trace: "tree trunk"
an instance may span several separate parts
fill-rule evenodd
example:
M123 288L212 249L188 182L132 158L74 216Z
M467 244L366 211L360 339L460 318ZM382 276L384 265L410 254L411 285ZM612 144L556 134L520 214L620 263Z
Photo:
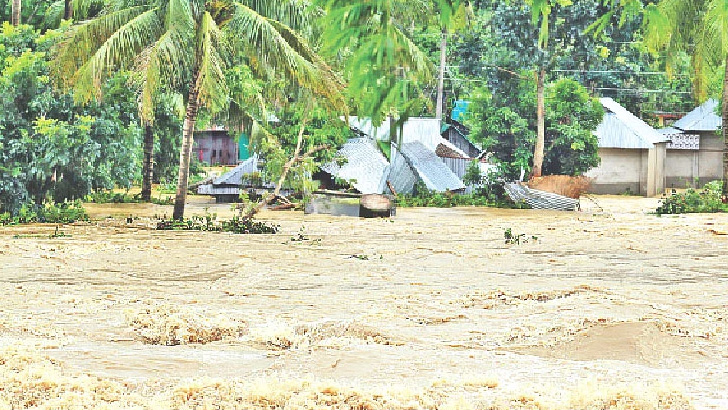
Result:
M12 0L12 4L11 9L12 7L11 18L11 22L13 26L16 26L20 25L21 21L21 12L22 0Z
M173 219L178 220L182 220L184 216L184 210L188 187L189 168L191 157L195 124L199 106L198 98L199 94L197 87L198 72L195 70L189 93L185 119L183 127L182 146L181 145L178 180L173 215Z
M724 201L728 196L728 55L726 59L725 75L724 79L722 99L722 134L724 139L723 160L723 193Z
M69 20L72 18L73 12L71 1L72 0L64 0L64 18L65 20Z
M443 28L440 49L440 61L439 74L438 85L437 98L436 115L436 119L442 119L443 112L444 94L444 78L446 61L447 41L447 30Z
M266 206L273 202L280 195L280 191L292 166L302 158L305 158L322 149L324 149L329 146L321 146L315 147L310 150L302 157L300 153L303 141L303 136L308 119L305 115L301 122L297 139L297 145L293 155L289 161L284 166L277 185L275 187L273 193L267 195L255 206L249 209L245 216L242 218L249 219L262 210Z
M151 195L153 171L153 163L154 141L153 127L150 124L145 126L144 150L142 178L142 186L141 197L143 201L148 202L151 200Z
M540 177L542 174L542 169L544 157L545 134L544 111L544 86L545 70L542 69L536 73L537 79L537 137L535 145L534 152L532 175L534 177Z

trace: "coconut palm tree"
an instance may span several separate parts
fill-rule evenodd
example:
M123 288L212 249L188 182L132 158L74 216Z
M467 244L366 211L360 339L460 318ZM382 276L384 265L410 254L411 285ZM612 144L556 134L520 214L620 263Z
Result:
M308 13L300 0L221 0L213 2L201 0L151 0L142 4L119 1L111 3L103 13L72 28L58 47L56 58L56 76L74 88L76 99L83 101L99 96L101 85L107 76L116 69L135 69L143 79L140 98L143 122L151 120L156 95L163 91L178 91L185 95L186 112L184 121L179 171L173 218L183 218L195 122L201 107L213 115L226 112L230 118L238 118L245 109L231 93L226 72L236 64L248 64L261 73L274 73L285 76L296 83L330 99L340 106L344 105L341 94L342 84L295 29L303 26Z
M17 26L20 24L21 20L21 13L22 1L20 0L12 0L11 11L11 23L13 26Z
M723 194L728 196L728 3L724 0L662 0L656 5L650 5L645 10L645 19L646 43L651 50L666 50L668 69L672 62L671 57L676 57L681 50L691 55L694 74L694 89L697 100L705 100L707 96L707 84L717 70L724 69L722 96L722 131L725 143L723 151Z

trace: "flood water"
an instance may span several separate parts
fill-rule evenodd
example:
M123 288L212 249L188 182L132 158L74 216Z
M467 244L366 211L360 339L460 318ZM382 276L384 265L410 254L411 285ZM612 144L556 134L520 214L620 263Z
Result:
M472 208L444 209L398 209L396 218L370 220L290 212L264 213L261 218L281 225L278 236L153 231L148 216L171 214L171 207L140 205L88 206L97 222L58 228L66 237L48 238L57 228L46 225L0 228L0 408L88 408L407 409L728 409L728 214L659 216L645 213L656 208L656 200L624 197L599 197L580 213ZM187 212L230 215L230 206L196 203ZM520 239L519 243L504 243L506 228ZM129 224L106 215L141 217Z

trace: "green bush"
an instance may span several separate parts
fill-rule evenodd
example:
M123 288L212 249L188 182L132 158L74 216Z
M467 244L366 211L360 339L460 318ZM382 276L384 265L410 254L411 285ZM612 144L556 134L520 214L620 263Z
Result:
M88 202L102 204L108 204L112 203L116 204L127 203L144 203L145 201L141 199L141 194L130 195L126 193L116 193L109 191L100 191L88 195L84 198L84 202ZM173 205L174 199L170 197L162 198L161 193L159 198L151 198L150 202L154 204L163 205Z
M244 218L234 217L230 220L219 220L213 215L208 215L203 217L193 217L182 221L172 220L163 220L157 223L157 230L173 230L223 232L229 232L237 234L276 234L280 227L276 225L271 225L264 222L256 221L250 218Z
M431 207L446 208L460 206L495 207L496 208L523 208L528 206L524 204L517 204L504 197L498 197L483 189L479 189L473 194L460 194L449 192L442 193L428 190L422 183L418 183L414 190L415 195L408 195L398 194L396 200L397 207Z
M668 214L697 213L703 213L728 212L728 204L723 203L721 198L722 188L722 181L713 181L708 183L700 190L691 188L682 193L677 193L674 190L670 196L661 199L660 204L656 211L657 215Z
M88 215L80 200L70 202L56 203L51 201L41 205L30 203L23 204L15 215L8 212L0 214L0 225L13 225L29 223L71 223L79 221L88 221Z

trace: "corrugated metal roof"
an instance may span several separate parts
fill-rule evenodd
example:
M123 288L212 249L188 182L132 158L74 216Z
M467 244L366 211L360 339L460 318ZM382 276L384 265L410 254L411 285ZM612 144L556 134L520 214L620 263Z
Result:
M657 130L660 134L668 137L674 135L679 135L684 133L685 132L681 130L673 127L667 127Z
M718 101L714 99L710 99L698 107L673 124L673 127L686 131L717 131L720 127L722 123L721 117L715 113L715 111L718 105Z
M323 170L338 178L353 182L353 187L363 194L382 193L381 185L388 163L386 159L372 140L368 138L354 138L345 143L337 154L347 159L346 164L340 165L335 162L330 162L320 166Z
M525 201L532 209L546 209L568 211L572 211L577 209L579 205L579 200L548 192L534 189L515 183L507 183L504 187L509 197L515 202Z
M412 194L414 190L414 186L417 180L417 177L409 165L404 157L400 152L393 150L392 152L393 158L392 162L388 168L386 174L388 179L398 194Z
M213 186L226 185L240 186L242 184L244 175L258 172L258 159L255 155L248 159L231 170L213 181Z
M634 148L639 149L652 148L654 144L670 140L610 98L601 98L600 102L608 112L605 113L602 123L597 128L595 133L599 140L599 148Z
M403 144L401 151L408 163L427 187L428 189L441 192L449 190L452 191L466 188L463 183L434 152L418 141Z

